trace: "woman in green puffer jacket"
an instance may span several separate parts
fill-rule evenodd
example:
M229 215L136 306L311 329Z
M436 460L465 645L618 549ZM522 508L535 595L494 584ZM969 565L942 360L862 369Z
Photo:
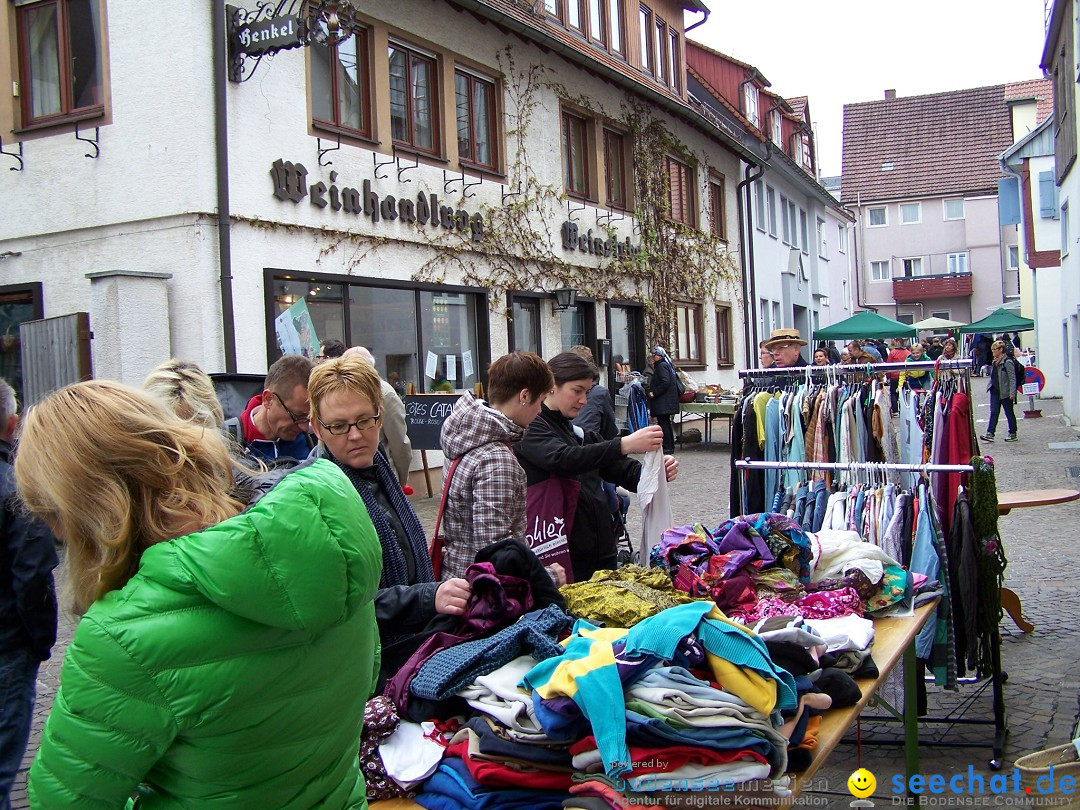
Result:
M62 682L29 777L30 806L46 808L245 808L365 808L365 789L357 758L364 703L371 693L380 662L372 602L381 574L381 550L367 512L347 478L331 462L317 461L291 473L247 511L233 496L233 469L221 435L182 421L146 394L116 383L97 381L71 385L47 397L26 415L15 470L21 498L65 540L70 593L81 619L63 665Z

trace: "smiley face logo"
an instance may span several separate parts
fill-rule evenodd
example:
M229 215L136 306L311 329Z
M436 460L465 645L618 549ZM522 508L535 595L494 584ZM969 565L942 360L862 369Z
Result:
M872 795L876 788L876 779L873 773L864 768L860 768L851 774L847 783L849 791L852 795L858 798L866 798Z

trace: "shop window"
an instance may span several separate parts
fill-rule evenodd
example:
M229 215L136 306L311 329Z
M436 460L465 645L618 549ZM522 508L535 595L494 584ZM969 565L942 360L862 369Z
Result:
M668 155L665 159L665 172L667 184L668 202L668 218L693 228L694 222L694 193L695 189L693 168Z
M422 391L420 373L416 310L416 292L412 290L349 285L349 322L351 327L349 344L366 346L376 359L376 366L382 376L402 395L408 390Z
M587 121L583 118L563 110L562 121L563 177L565 190L573 196L584 197L589 196L588 175L589 170Z
M511 300L510 350L531 352L542 356L541 320L540 299L533 297L523 297L513 296Z
M627 167L627 136L620 133L604 129L604 142L606 201L609 206L628 209L630 200L628 190L629 186Z
M562 351L569 351L573 346L583 345L591 347L595 345L594 305L590 303L579 303L560 312L560 346Z
M399 43L391 42L388 48L389 66L389 93L392 137L396 144L435 154L439 147L437 136L438 127L437 114L437 65L435 57Z
M21 126L26 127L104 115L104 102L101 11L99 0L49 0L45 2L17 3L15 8L18 48L18 94L21 98Z
M42 285L38 283L21 285L0 286L0 376L10 384L16 392L20 403L27 403L23 383L23 371L21 359L21 348L20 327L23 322L41 319L43 315L42 296Z
M703 308L701 304L685 303L678 303L675 307L675 343L673 349L672 357L675 362L694 365L700 365L704 363L702 350L703 344Z
M419 301L421 348L424 364L425 390L429 392L471 390L479 378L480 365L478 315L484 312L483 305L478 305L479 295L448 291L419 291ZM430 373L434 367L434 378Z
M716 307L717 343L717 360L719 368L734 365L733 354L733 339L732 312L730 306L725 305Z
M496 165L494 127L495 117L495 85L493 81L459 70L455 74L458 150L460 160L488 168L494 169Z
M316 126L333 129L340 129L366 137L371 137L370 95L368 73L368 48L366 31L360 29L354 36L331 47L313 40L311 47L311 98L313 122Z
M608 334L612 344L612 371L622 370L645 372L644 312L642 307L611 304L608 308Z
M277 340L277 351L275 358L286 353L300 353L314 360L320 343L329 339L346 341L343 290L342 285L289 279L279 279L274 282L273 290L275 323L274 334ZM291 316L286 319L276 320L286 312Z
M726 230L725 182L724 177L716 174L711 174L709 180L710 203L711 209L711 231L713 235L723 240L727 240Z

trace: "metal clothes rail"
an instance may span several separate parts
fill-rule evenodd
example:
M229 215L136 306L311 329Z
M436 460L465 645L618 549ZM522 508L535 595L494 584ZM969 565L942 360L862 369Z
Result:
M937 473L956 472L972 472L974 468L969 465L919 464L921 465L878 462L855 462L849 463L770 461L755 461L748 459L740 459L735 462L736 469L762 470L767 469L797 469L860 472L872 473L876 471L919 472Z
M870 374L889 371L950 369L957 368L970 368L973 362L967 358L947 360L907 362L890 362L855 364L833 364L821 366L808 365L803 366L744 369L739 371L739 378L774 375L796 376L847 373L865 373Z

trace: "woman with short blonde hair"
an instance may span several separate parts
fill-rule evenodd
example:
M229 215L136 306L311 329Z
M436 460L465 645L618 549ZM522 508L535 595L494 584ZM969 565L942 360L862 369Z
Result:
M425 530L404 494L392 465L379 447L379 429L382 417L380 378L372 365L357 354L347 355L316 365L308 382L312 430L320 441L312 455L331 460L343 471L366 506L382 549L381 577L374 605L384 650L404 636L420 631L436 614L463 615L471 591L467 580L453 577L439 584L434 574ZM384 675L390 675L395 667L383 656Z
M173 358L158 366L149 374L143 384L143 389L155 396L168 405L172 411L183 419L195 422L209 428L219 429L224 421L224 414L211 379L199 366L194 363Z
M221 434L180 418L149 394L114 382L92 381L71 385L48 396L27 412L14 470L22 500L64 540L75 611L83 615L65 657L60 687L27 783L33 807L121 806L137 791L140 808L205 807L360 807L366 793L357 758L364 703L373 691L378 650L372 603L380 571L379 543L359 497L335 466L322 460L291 472L247 511L233 496L233 465ZM303 718L304 734L296 736L296 718Z

